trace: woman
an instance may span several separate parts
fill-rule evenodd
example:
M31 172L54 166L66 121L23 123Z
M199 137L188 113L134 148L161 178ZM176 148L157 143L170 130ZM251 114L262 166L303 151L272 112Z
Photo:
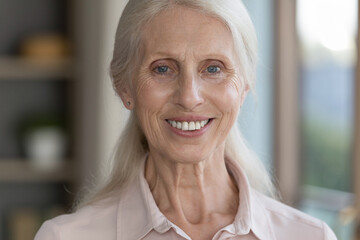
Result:
M113 171L105 184L83 203L81 208L73 214L61 216L45 223L36 236L36 240L51 239L123 239L127 240L146 239L337 239L330 229L323 223L267 197L263 193L273 193L273 187L263 166L249 151L242 140L235 124L239 111L248 91L254 89L256 54L256 36L250 19L240 0L130 0L123 13L118 26L111 69L114 87L126 108L132 112L119 145L113 164Z

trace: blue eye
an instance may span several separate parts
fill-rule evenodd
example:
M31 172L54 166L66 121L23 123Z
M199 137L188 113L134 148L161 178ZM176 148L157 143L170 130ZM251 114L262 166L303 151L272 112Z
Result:
M212 73L218 73L220 71L220 67L216 66L211 66L207 67L207 72Z
M158 66L160 67L156 67L155 70L159 73L164 73L168 72L169 68L168 66Z

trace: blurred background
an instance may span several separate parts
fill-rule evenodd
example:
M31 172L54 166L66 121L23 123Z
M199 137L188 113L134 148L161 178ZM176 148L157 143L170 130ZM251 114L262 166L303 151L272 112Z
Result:
M95 181L102 162L110 157L115 143L128 116L112 88L108 72L117 21L127 0L0 0L0 240L30 240L44 220L70 211L72 202L78 190L91 181ZM359 239L360 181L360 93L358 53L358 0L244 0L256 27L259 43L259 59L256 94L248 96L239 118L241 129L250 146L260 157L273 174L284 202L327 222L341 240Z

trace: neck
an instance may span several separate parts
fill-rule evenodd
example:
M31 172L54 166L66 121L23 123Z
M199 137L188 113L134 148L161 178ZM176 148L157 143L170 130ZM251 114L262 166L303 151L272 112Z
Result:
M227 171L224 158L224 148L216 152L205 159L188 163L182 163L163 158L150 152L147 162L145 176L148 182L156 203L161 211L169 220L181 225L194 225L203 224L213 219L218 216L226 216L228 224L232 222L238 206L238 191L236 185Z

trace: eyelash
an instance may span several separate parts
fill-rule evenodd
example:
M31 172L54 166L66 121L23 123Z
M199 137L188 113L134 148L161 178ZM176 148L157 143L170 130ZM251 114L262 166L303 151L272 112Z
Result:
M152 71L156 74L160 75L164 75L171 74L169 73L173 70L170 67L164 64L160 64L152 68ZM217 64L211 64L213 65L208 65L203 72L206 74L212 75L216 75L222 73L222 67ZM209 68L213 68L216 69L216 72L211 72L210 73ZM166 68L166 71L159 71L160 68Z

